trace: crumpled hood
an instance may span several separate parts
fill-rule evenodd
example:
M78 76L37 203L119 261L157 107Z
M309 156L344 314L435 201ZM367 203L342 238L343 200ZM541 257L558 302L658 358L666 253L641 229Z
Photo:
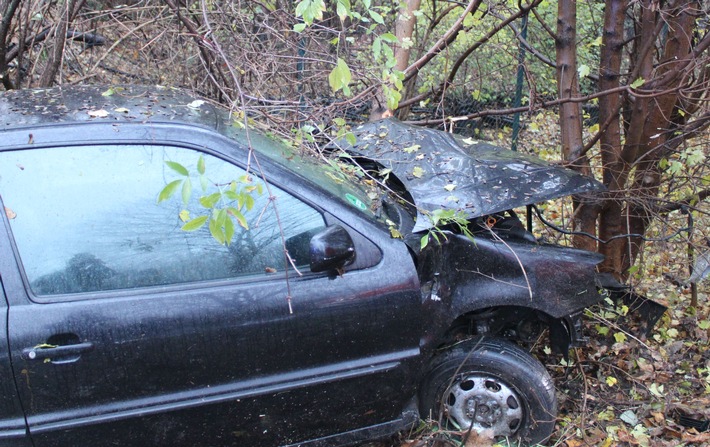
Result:
M434 226L426 214L438 209L461 210L469 219L526 205L575 194L604 190L604 186L595 180L563 167L550 164L536 157L516 152L441 131L408 125L393 119L387 119L360 126L353 130L356 137L355 146L341 140L340 147L354 156L375 160L399 179L411 195L417 208L418 217L413 232L424 230Z

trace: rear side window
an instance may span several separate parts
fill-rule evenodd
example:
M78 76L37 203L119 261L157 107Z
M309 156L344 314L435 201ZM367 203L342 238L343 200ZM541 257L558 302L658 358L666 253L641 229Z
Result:
M190 149L160 146L82 146L76 147L25 150L0 153L0 192L24 269L33 292L38 295L66 294L174 284L258 275L273 275L285 270L284 241L296 265L307 266L309 238L325 226L322 215L308 204L272 185L270 197L262 182L231 163ZM188 221L198 224L217 210L228 210L233 233L228 244L221 244L207 221L192 232L182 229ZM222 194L235 187L240 194Z

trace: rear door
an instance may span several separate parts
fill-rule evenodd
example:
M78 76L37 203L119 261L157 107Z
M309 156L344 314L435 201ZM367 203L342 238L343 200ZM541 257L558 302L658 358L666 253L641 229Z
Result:
M397 418L411 392L410 364L419 353L416 321L419 303L414 269L403 245L373 233L366 238L349 227L362 255L371 261L343 275L307 273L308 236L329 225L326 212L340 209L277 171L270 172L270 189L231 162L191 149L152 144L124 146L103 144L0 152L3 175L0 188L15 249L2 255L16 258L17 267L5 266L1 273L11 285L9 320L12 359L34 447L97 445L272 445L292 443ZM180 229L188 221L195 227L208 214L214 192L227 190L250 197L233 200L254 203L238 208L245 220L234 219L232 244L220 246L209 223L190 233ZM284 263L284 240L293 253L302 277ZM159 202L159 193L168 196L172 187L176 194Z

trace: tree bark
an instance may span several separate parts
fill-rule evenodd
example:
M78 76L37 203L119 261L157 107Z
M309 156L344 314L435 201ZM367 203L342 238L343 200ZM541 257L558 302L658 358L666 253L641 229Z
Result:
M576 0L558 2L558 14L556 44L556 53L557 67L556 71L559 99L565 99L573 98L579 95L579 87L577 69L576 31L577 27ZM574 169L586 175L591 175L591 170L588 159L584 152L584 148L582 132L582 117L579 103L570 101L562 104L559 110L559 116L561 131L562 154L564 159ZM574 228L577 231L596 235L596 210L593 203L587 203L583 197L575 197L573 202L574 208ZM573 246L594 251L597 243L592 239L576 234L573 238Z
M610 122L599 138L603 170L603 182L607 187L609 192L600 212L599 223L599 238L610 241L599 246L599 252L605 255L605 260L600 267L600 271L616 273L622 270L620 253L623 251L624 241L620 239L609 240L614 236L625 233L622 220L623 202L625 191L625 178L628 167L621 158L622 132L620 115L621 107L621 95L604 95L599 100L599 122ZM620 76L624 38L623 32L628 0L606 0L599 71L599 90L604 91L619 87L621 80Z
M393 69L404 72L408 66L411 52L411 47L408 45L401 45L405 42L412 39L416 20L415 12L419 9L422 0L408 0L399 10L397 19L395 25L395 33L399 44L394 49L395 65ZM375 120L392 115L393 111L387 109L385 100L379 95L374 102L378 103L371 109L370 120ZM403 98L406 94L402 92Z
M674 131L685 123L687 115L679 113L677 108L683 98L682 90L686 81L683 71L678 69L691 57L691 47L697 11L700 11L700 4L696 1L680 0L668 3L667 17L668 33L663 50L663 55L654 78L661 81L657 84L651 83L652 89L669 92L653 98L648 108L649 113L646 118L644 127L631 189L632 200L628 204L625 217L629 223L629 234L644 234L654 216L652 202L658 195L661 178L660 160L668 155L663 149L666 143L673 135ZM626 239L622 269L627 270L634 262L643 246L643 240L638 237L630 237Z

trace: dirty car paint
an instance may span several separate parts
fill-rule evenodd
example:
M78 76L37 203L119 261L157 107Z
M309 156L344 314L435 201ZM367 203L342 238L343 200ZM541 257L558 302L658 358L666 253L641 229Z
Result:
M344 140L338 144L341 149L353 155L375 160L385 169L389 169L405 185L407 192L411 194L418 211L416 223L412 231L416 232L433 227L427 213L439 209L451 209L462 212L469 219L570 195L604 190L604 186L595 180L568 169L545 162L539 158L515 152L445 132L405 124L394 119L388 119L360 126L353 130L358 142L352 146Z

